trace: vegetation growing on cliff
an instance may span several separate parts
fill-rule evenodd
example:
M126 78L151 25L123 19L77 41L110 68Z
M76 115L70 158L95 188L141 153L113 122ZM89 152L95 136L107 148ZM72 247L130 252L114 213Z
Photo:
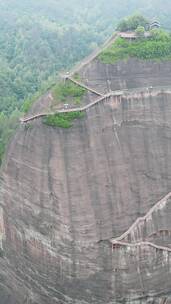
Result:
M130 43L128 40L122 38L118 38L116 42L111 46L105 50L100 54L99 59L104 63L108 64L112 64L120 60L125 60L131 57L133 57L145 60L171 60L171 35L161 30L155 30L151 31L151 37L147 38L140 37L136 40Z
M53 96L58 103L63 102L61 103L68 102L66 103L70 102L73 104L80 104L82 98L86 91L85 89L70 81L66 81L65 83L59 83L55 86L54 87L52 91L53 92Z
M138 27L142 27L146 29L149 29L149 20L141 15L140 14L136 14L127 18L124 18L119 24L117 28L118 31L123 31L121 32L130 31L136 30Z
M82 112L74 111L76 112L65 113L50 115L44 118L43 122L47 125L55 127L68 128L72 127L73 123L74 120L77 119L83 118L85 114L86 113Z
M3 122L0 126L2 131L0 135L0 144L4 150L6 142L6 129L11 130L11 118L12 112L21 111L27 112L32 104L35 94L38 94L47 87L46 83L53 84L57 74L62 69L68 69L77 61L79 61L105 40L108 36L112 34L119 20L131 14L135 11L139 11L149 17L158 16L162 24L171 29L170 13L171 15L171 5L170 0L163 1L149 0L147 5L147 0L126 0L123 6L123 2L119 0L108 0L107 5L105 0L76 0L57 0L48 0L44 1L40 0L14 0L10 1L2 0L0 2L0 111L6 118L5 130Z

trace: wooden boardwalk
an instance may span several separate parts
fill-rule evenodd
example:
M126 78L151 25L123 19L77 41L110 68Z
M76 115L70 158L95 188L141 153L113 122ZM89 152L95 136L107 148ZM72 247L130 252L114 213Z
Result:
M26 123L46 116L58 114L67 113L77 112L81 112L85 111L94 106L100 102L106 99L111 97L112 96L121 96L122 94L122 92L120 91L115 91L117 92L112 92L103 96L100 97L94 101L85 106L81 107L66 109L57 110L53 112L47 112L41 113L24 118L20 118L20 122L22 123Z
M85 111L91 107L108 98L112 96L119 96L123 95L123 92L143 90L147 90L147 88L138 88L130 90L119 91L109 92L108 94L104 95L96 90L80 82L72 77L75 72L76 72L82 67L87 64L88 64L99 55L102 51L113 43L118 37L122 37L131 38L136 34L132 32L126 33L117 32L109 38L102 47L98 48L94 53L89 56L84 60L75 68L69 73L63 76L64 78L69 80L76 84L77 85L101 97L97 98L94 102L92 102L85 106L81 107L57 110L58 111L50 112L38 113L38 114L30 116L30 117L21 118L20 121L21 123L25 123L50 115L58 114L63 113L69 113L78 111L80 112Z
M123 37L124 33L117 32L109 38L104 44L103 46L99 48L93 53L84 60L76 67L69 73L63 76L64 78L69 80L81 87L101 97L99 98L98 98L93 102L85 106L77 108L66 109L58 110L54 112L49 112L41 113L24 118L21 118L20 121L22 123L26 123L30 121L44 117L50 115L52 115L60 113L68 113L78 111L86 111L86 110L107 98L111 96L118 96L122 95L121 91L117 91L108 93L109 94L104 95L96 90L80 82L72 77L81 67L88 64L99 55L102 51L113 43L119 37ZM135 33L129 32L131 33L125 33L125 34L127 38L131 38L133 34L135 35Z
M80 112L85 111L94 106L102 101L111 97L112 96L120 96L124 94L124 91L117 91L111 92L105 95L104 95L92 88L76 80L71 75L84 65L87 64L100 54L101 51L115 41L119 36L124 37L123 33L117 33L108 40L106 44L92 55L87 58L84 62L77 67L77 70L72 71L72 73L65 76L65 78L69 80L83 88L99 96L96 100L82 107L71 108L67 109L63 109L52 112L48 112L36 114L29 117L19 119L21 123L26 123L46 116L64 113ZM119 246L135 247L144 246L150 246L159 250L166 251L170 253L171 252L171 248L164 246L160 246L148 241L144 241L131 243L125 242L124 240L134 229L140 222L145 222L152 214L156 210L162 206L162 205L167 203L167 199L171 196L171 191L170 193L150 209L148 213L144 217L138 218L128 230L119 237L111 239L112 247L113 248L118 245ZM130 90L131 91L134 92L141 90L147 90L147 88L138 88ZM133 34L129 33L125 36L128 38L132 38ZM156 88L149 88L153 90ZM129 90L126 90L127 93Z
M168 199L171 198L171 192L170 192L162 199L153 206L147 213L144 217L141 217L136 220L131 226L128 230L119 237L111 239L110 241L112 244L112 248L113 248L118 245L120 246L135 247L147 245L157 249L160 250L166 251L170 253L171 252L171 248L169 247L164 246L160 246L148 241L135 242L131 243L125 242L124 240L130 233L134 231L134 227L135 229L138 225L140 223L148 221L149 218L150 220L153 213L153 212L164 207L168 202Z
M149 89L144 87L145 88L137 88L128 90L124 90L120 91L119 90L115 91L112 91L104 95L98 94L101 97L99 97L94 101L86 105L85 106L65 109L60 109L53 112L48 112L40 113L30 116L22 118L20 118L20 122L22 123L26 123L33 120L42 118L43 117L50 115L58 114L63 113L80 112L85 111L94 106L100 102L110 97L115 96L121 96L125 94L129 94L131 93L132 95L136 94L140 94L143 92L145 97L150 95L153 96L158 93L162 91L168 92L171 93L171 87L169 86L161 86L159 87L154 87ZM77 84L81 86L82 86L82 84L76 81Z
M101 96L105 96L99 92L98 93L95 89L91 88L88 86L84 84L79 82L73 78L69 76L67 77L66 75L66 79L68 79L77 85L95 94Z
M88 56L79 63L71 70L69 74L70 76L71 77L82 68L87 65L92 61L97 58L104 49L108 47L113 43L115 42L118 37L120 37L121 32L116 32L100 47L99 47L96 49Z
M107 48L113 43L117 40L116 39L120 37L126 39L130 39L130 40L134 38L135 40L137 37L137 36L135 32L115 32L112 36L107 39L103 45L94 50L94 52L93 52L79 63L72 69L68 75L71 77L82 68L90 63L99 56L101 52ZM149 32L145 32L145 38L147 38L151 35L150 34Z

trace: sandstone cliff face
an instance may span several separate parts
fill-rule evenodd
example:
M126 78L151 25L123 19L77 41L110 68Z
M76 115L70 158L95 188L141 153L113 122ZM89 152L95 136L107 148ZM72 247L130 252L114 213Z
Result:
M100 61L96 59L92 61L88 64L83 67L79 72L82 79L87 84L91 87L95 88L101 92L107 92L111 90L125 89L154 86L170 86L170 81L171 63L166 61L162 62L144 61L132 58L127 61L123 61L112 65L104 64Z
M2 304L31 304L80 303L84 304L135 303L162 303L171 296L171 253L167 250L157 249L148 245L136 246L112 246L110 240L120 236L140 217L144 216L156 203L171 191L171 92L156 93L126 94L122 97L109 98L88 110L84 118L74 122L74 126L67 130L45 126L39 119L26 126L21 125L9 147L6 161L2 169L0 194L1 198L0 227L4 257L0 259L0 292ZM146 220L136 224L134 229L125 239L129 243L148 241L160 246L171 248L171 198L169 194ZM125 68L127 82L125 86L138 86L169 84L169 73L171 65L137 63L132 69L141 74L139 78L135 75L128 75L132 62L112 66L109 78L112 89L123 86L124 80L120 73L113 78L112 73L119 69L122 74ZM94 65L92 75L88 66L81 71L83 80L87 79L92 86L104 92L106 75L101 76L102 71L101 64L90 63ZM50 103L49 95L38 101L43 105ZM159 71L158 75L153 71Z

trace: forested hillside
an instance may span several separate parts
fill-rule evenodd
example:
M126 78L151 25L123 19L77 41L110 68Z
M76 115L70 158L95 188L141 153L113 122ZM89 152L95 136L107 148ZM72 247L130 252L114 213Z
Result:
M61 69L69 69L75 62L80 60L89 53L99 44L103 42L114 30L119 20L124 17L138 11L151 18L157 16L161 22L165 27L171 28L171 23L170 19L171 11L171 4L170 0L163 1L159 0L122 0L124 1L116 0L83 0L48 0L44 1L40 0L0 0L0 114L0 160L3 153L5 145L14 127L22 109L22 105L25 99L31 98L38 91L42 92L55 81L56 76Z

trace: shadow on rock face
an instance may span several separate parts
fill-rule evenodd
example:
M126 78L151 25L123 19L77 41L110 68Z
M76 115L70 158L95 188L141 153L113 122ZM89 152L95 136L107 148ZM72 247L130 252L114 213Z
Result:
M11 291L7 288L1 285L1 282L0 285L0 303L3 304L21 304L15 297L13 293L11 293Z

